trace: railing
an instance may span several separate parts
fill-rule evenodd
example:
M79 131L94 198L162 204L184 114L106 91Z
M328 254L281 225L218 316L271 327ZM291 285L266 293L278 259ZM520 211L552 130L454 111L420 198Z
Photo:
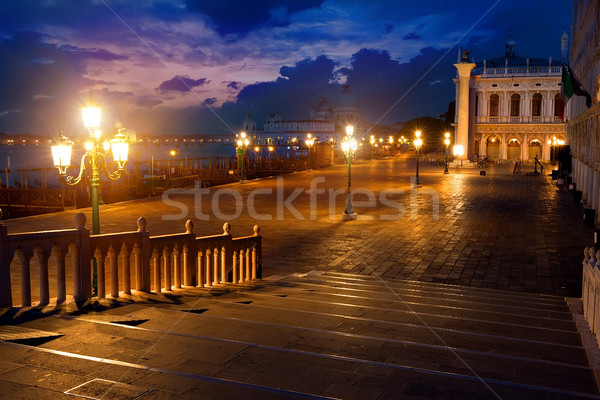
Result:
M58 210L63 210L65 206L76 206L76 189L49 189L27 188L0 188L0 204L10 206L20 206L26 209L31 208L51 209Z
M600 338L600 264L599 260L600 256L600 251L596 252L595 247L586 247L584 251L582 286L582 299L584 319L588 322L591 332L595 335L597 339Z
M481 75L485 77L490 76L495 76L499 77L504 76L559 76L562 72L561 66L540 66L532 67L523 66L521 67L510 67L488 68L479 67L474 69L472 73L474 75Z
M13 307L13 293L20 292L21 307L32 306L32 294L39 294L39 306L50 305L50 292L56 293L56 306L64 302L69 294L78 302L92 298L92 286L97 285L97 298L105 299L107 286L112 298L129 297L134 289L141 292L166 292L186 286L205 287L228 283L244 283L262 276L261 258L262 240L259 226L255 225L251 236L231 238L229 222L223 225L223 234L204 237L196 237L192 220L187 221L185 233L149 237L144 218L138 218L138 231L109 234L91 235L85 226L86 218L82 212L76 215L76 229L14 234L8 234L6 226L0 224L0 307ZM32 280L39 285L39 290L32 290ZM92 265L95 259L97 274L93 273ZM97 282L92 281L95 274Z
M506 116L497 117L497 116L492 117L488 116L477 116L476 119L476 123L547 123L545 124L553 123L564 123L559 117L551 116L511 116L510 117Z

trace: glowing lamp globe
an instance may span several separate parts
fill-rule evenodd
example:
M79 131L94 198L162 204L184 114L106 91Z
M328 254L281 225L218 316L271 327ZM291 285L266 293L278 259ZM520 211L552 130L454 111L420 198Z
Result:
M127 161L128 156L129 144L125 136L119 131L113 138L110 143L110 148L111 146L114 161L119 165L119 169L123 169L124 166Z
M352 125L348 125L346 128L346 132L347 136L351 137L352 136L354 131L354 127Z

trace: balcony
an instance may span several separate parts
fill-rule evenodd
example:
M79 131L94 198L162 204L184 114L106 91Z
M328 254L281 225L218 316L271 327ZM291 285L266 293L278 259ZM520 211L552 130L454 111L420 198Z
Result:
M472 75L480 75L483 77L528 77L526 76L534 77L557 76L561 76L562 72L561 66L528 67L524 66L522 67L512 67L490 68L486 68L480 67L473 69Z
M557 124L564 123L559 117L553 116L521 116L517 117L509 116L496 116L492 117L488 116L480 116L476 118L476 123L483 123L481 124L490 123L519 123L552 124Z

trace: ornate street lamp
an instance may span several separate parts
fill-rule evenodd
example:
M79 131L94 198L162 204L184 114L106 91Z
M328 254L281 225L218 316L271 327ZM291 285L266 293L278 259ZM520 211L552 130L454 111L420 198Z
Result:
M243 183L245 179L245 167L244 163L245 159L246 151L249 144L249 140L246 136L246 132L241 132L238 140L237 141L237 146L236 151L238 159L238 169L241 165L240 182Z
M346 136L342 143L342 150L346 153L347 157L348 169L348 179L347 200L346 209L343 214L343 221L353 220L357 219L357 215L354 211L352 206L351 197L351 159L354 152L357 148L357 144L356 140L352 137L354 129L354 127L350 125L346 127Z
M417 130L415 133L415 138L413 142L414 146L416 149L416 180L415 184L416 188L421 186L419 179L419 155L420 147L422 146L423 142L421 138L421 131Z
M305 142L308 148L308 169L311 170L312 170L312 166L311 149L314 144L315 139L314 139L310 133L308 133Z
M67 185L74 186L80 183L86 170L91 170L92 223L92 234L100 234L98 190L100 183L100 173L103 172L111 181L121 178L128 155L129 144L120 129L111 141L105 140L100 147L102 133L100 129L100 123L101 109L94 104L92 98L82 110L84 125L89 131L89 140L85 144L85 153L80 161L79 173L76 177L66 176L67 169L70 165L72 143L62 136L58 144L52 146L53 161L55 166ZM106 162L106 156L111 148L113 159L117 164L118 168L115 172L109 172Z
M84 125L89 131L89 140L85 144L85 152L81 159L79 173L76 177L65 175L70 164L72 144L62 133L58 143L51 148L54 164L66 184L70 186L74 186L80 183L86 170L90 170L91 178L92 218L92 235L100 234L99 209L99 199L98 192L100 184L100 175L102 171L111 181L121 178L128 155L129 144L120 129L111 141L105 140L101 148L100 143L102 135L100 128L101 109L95 105L90 95L89 103L82 110ZM106 162L106 156L112 147L113 161L117 163L118 169L113 172L109 171ZM94 257L92 279L93 294L97 295L97 261Z
M446 146L446 154L445 167L444 174L448 174L449 172L448 167L448 163L449 147L450 141L449 136L450 138L450 133L445 131L444 138L445 136L444 143Z

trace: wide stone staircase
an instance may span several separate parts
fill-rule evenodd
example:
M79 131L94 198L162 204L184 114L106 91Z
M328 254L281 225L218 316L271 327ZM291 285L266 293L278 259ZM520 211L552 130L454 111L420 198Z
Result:
M269 277L256 283L220 289L190 289L96 312L39 318L28 312L16 318L3 337L0 330L0 354L10 367L0 368L0 387L10 384L13 389L7 399L38 391L91 398L140 399L175 398L244 399L317 398L364 399L600 399L575 322L564 297L509 292L409 281L383 280L373 277L317 271L311 273ZM23 330L22 340L14 331ZM36 342L34 332L42 332Z

